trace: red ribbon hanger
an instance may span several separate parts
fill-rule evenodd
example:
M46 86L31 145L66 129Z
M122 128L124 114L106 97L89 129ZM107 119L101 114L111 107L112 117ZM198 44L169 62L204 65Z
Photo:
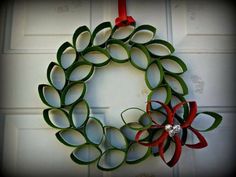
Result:
M135 21L133 17L131 16L127 16L126 1L127 0L118 0L118 12L119 16L115 19L115 23L117 27L127 26L130 25L134 25L135 23Z

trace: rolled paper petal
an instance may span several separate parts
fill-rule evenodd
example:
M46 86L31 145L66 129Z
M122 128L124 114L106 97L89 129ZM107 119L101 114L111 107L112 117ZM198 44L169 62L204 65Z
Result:
M48 67L47 72L47 78L49 82L54 88L58 90L62 90L66 84L66 78L65 73L62 67L57 64L58 63L52 62L51 62Z
M82 145L81 145L76 148L71 154L70 156L73 161L79 164L83 165L87 165L92 163L98 160L102 154L102 152L100 148L94 145L87 143Z
M192 126L192 127L200 132L205 132L213 130L218 127L222 120L222 116L214 112L204 111L206 112L203 112L197 113L196 117L197 119L198 115L202 115L200 114L213 118L214 120L214 121L211 125L211 126L205 129L199 129L195 127Z
M131 107L121 112L121 116L122 120L127 127L128 127L135 130L147 130L152 124L152 120L150 115L146 113L142 109L134 107ZM148 123L145 125L140 124L142 123L138 123L139 119L141 118L143 117L148 120Z
M168 138L169 134L167 131L163 131L162 135L157 139L149 143L143 142L140 141L140 138L142 134L144 131L145 130L142 130L138 132L135 137L135 141L142 145L150 147L159 146L160 143L162 143Z
M208 144L206 140L200 133L198 133L200 132L195 129L191 127L187 128L190 129L196 136L199 140L199 142L195 144L184 144L190 148L196 149L200 149L206 147Z
M78 51L76 52L81 52L87 48L90 44L91 38L91 33L88 27L86 26L79 26L81 27L77 28L73 35L73 40L72 38L74 48Z
M66 71L66 75L68 80L73 82L78 81L85 81L91 78L92 75L94 71L94 66L92 64L82 61L78 62L77 62L72 65L74 66L72 66Z
M174 119L173 114L170 108L165 104L159 101L150 100L152 101L148 101L146 107L146 111L150 116L151 107L151 103L153 102L158 103L163 106L163 107L166 111L167 115L167 119L168 123L172 125L174 123ZM155 124L159 125L158 124L158 123L155 122Z
M106 43L109 39L111 36L112 30L112 26L110 22L104 22L100 24L94 29L94 30L91 37L91 41L93 45L93 46L97 46L104 47Z
M110 60L110 55L107 50L106 50L102 48L97 46L95 46L87 48L82 52L81 57L84 61L90 64L94 64L92 65L99 67L104 66L108 64Z
M185 63L179 58L175 56L165 56L160 58L160 62L164 70L169 73L176 74L181 74L187 71L187 67Z
M106 171L110 171L116 169L122 165L125 161L126 157L126 151L121 150L113 148L111 149L109 149L103 152L101 156L99 158L97 163L97 167L102 170Z
M65 69L69 68L76 60L78 57L78 53L77 55L76 50L73 45L68 42L64 42L66 43L63 43L60 47L57 52L57 60L60 66Z
M145 44L152 40L156 33L156 28L150 25L143 25L139 26L135 29L130 37L130 39L129 43L132 45L136 43L139 44Z
M127 151L126 159L126 163L129 164L135 164L140 162L143 161L148 158L151 153L151 149L150 147L146 147L141 145L137 143L131 143Z
M152 40L146 44L146 46L152 57L159 57L168 56L172 54L175 50L173 46L168 42L163 40L157 39L153 39L155 40Z
M152 90L158 88L162 83L164 76L164 72L160 63L158 60L155 60L149 64L146 70L145 75L145 80L146 84L150 90Z
M182 149L181 141L178 135L175 135L173 138L175 142L176 145L174 154L169 162L166 162L165 158L164 157L164 150L163 141L159 146L159 152L160 156L165 163L170 167L173 167L178 161L180 157Z
M128 61L130 57L130 54L129 49L124 42L121 41L116 39L111 39L107 41L106 46L107 49L111 57L111 58L114 62L123 63Z
M176 74L173 74L165 72L164 79L166 83L170 86L173 92L175 92L175 93L183 96L188 94L188 87L186 83L183 79L183 78Z
M124 42L128 41L130 37L130 36L133 32L135 28L135 24L131 25L125 26L122 27L116 26L115 25L112 31L112 35L111 38L114 39L120 40Z

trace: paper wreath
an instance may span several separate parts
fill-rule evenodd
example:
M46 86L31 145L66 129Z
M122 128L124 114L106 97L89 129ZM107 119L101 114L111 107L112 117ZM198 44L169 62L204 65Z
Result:
M104 22L97 26L93 32L86 26L79 27L73 34L72 43L66 42L61 45L57 52L57 63L53 62L49 64L47 72L47 79L51 85L43 84L39 85L38 90L41 101L51 108L43 110L43 115L45 120L51 127L60 129L56 134L57 139L64 144L75 148L71 155L71 159L78 164L89 164L97 161L97 167L102 170L114 170L124 163L131 164L139 163L151 155L158 156L170 167L174 166L180 158L181 148L184 145L191 148L202 148L207 146L206 139L198 132L214 130L220 123L222 118L219 114L212 112L203 112L197 113L197 105L195 101L187 102L184 97L188 92L188 87L180 75L188 70L185 64L180 58L172 55L175 49L169 42L159 39L154 39L156 34L156 28L150 25L143 25L136 27L134 22L132 25L117 27L112 27L111 22ZM146 110L133 107L125 110L120 114L125 125L120 128L104 125L96 118L90 116L90 108L84 97L86 93L86 82L95 73L96 67L101 67L106 65L111 62L115 62L120 63L129 62L136 68L145 72L145 80L146 84L151 91L147 98L147 105ZM192 126L192 123L197 116L204 118L213 118L214 122L210 127L204 130L200 130ZM171 144L175 144L175 151L170 161L166 162L164 154ZM190 130L200 141L195 144L187 144L186 140Z

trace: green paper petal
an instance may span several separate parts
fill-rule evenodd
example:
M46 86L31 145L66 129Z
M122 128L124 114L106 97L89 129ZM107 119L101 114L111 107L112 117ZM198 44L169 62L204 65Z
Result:
M146 84L148 87L148 88L152 90L158 87L162 82L164 74L163 70L158 60L156 60L149 64L149 65L145 73L145 80Z
M139 108L134 107L130 108L129 108L123 111L122 110L121 117L125 125L131 129L136 130L145 130L149 128L152 124L151 117L144 111ZM144 118L148 119L148 120L146 125L144 125L139 122L141 117L146 117Z
M206 116L214 119L214 121L209 128L204 129L202 130L197 128L193 126L191 126L201 132L207 132L213 130L218 127L222 120L222 116L214 112L204 111L206 112L203 112L197 113L195 120L199 115L204 115Z
M102 123L97 119L93 117L90 117L86 123L85 128L85 135L88 141L93 144L97 145L101 144L104 136L104 131Z
M77 28L73 35L73 44L74 48L78 51L76 52L81 52L87 48L90 44L91 38L91 33L88 27L86 26L79 26L81 27Z
M110 126L106 126L105 129L105 136L106 140L109 144L110 145L114 148L122 150L125 150L127 148L128 144L127 140L126 139L120 130L121 129L119 129L115 127Z
M64 87L66 83L66 78L65 73L62 67L57 64L53 62L51 62L48 67L47 72L47 78L49 82L54 88L58 90L62 90Z
M90 112L88 103L87 103L85 99L84 101L82 98L82 100L78 100L80 101L78 102L71 107L69 114L73 127L77 129L78 128L82 127L86 122L88 119Z
M67 112L63 111L65 110L60 109L56 109L52 108L54 109L45 109L43 112L44 119L48 124L49 125L54 128L63 129L68 128L70 127L70 123Z
M108 41L111 36L112 32L112 26L110 22L104 22L102 23L95 28L92 34L92 38L91 40L93 45L96 46L104 47L106 42Z
M82 145L86 143L86 140L82 133L80 131L73 129L66 129L62 130L56 133L56 136L59 141L64 144L68 146L75 147Z
M142 25L138 27L137 27L132 34L130 38L130 43L131 45L135 43L140 44L144 44L150 42L152 40L156 33L156 28L150 25Z
M106 50L99 47L90 47L86 49L85 49L83 53L82 52L82 57L85 61L98 67L104 66L104 65L108 64L110 60L110 56L108 52Z
M151 148L146 146L144 146L138 143L131 143L129 147L127 153L126 159L126 163L130 164L134 164L139 163L142 161L143 161L148 158L151 153Z
M71 159L75 162L82 165L87 165L92 163L98 160L102 153L102 152L99 148L94 145L90 144L85 144L76 148L71 154Z
M162 57L160 61L161 64L165 71L166 71L173 74L181 74L187 71L187 67L183 61L179 58L175 56L165 56L167 57Z
M60 96L57 90L51 86L44 84L42 84L38 86L38 92L41 99L44 104L50 107L54 107L57 108L61 107L61 103Z
M62 98L62 103L67 106L72 105L70 104L74 104L82 98L84 97L86 90L86 86L83 82L77 81L79 82L74 82L66 86L62 93L61 100Z
M97 165L98 168L105 171L110 171L116 169L121 166L124 162L126 157L126 153L124 151L116 149L109 149L105 151L99 159Z
M71 81L85 81L89 79L92 75L94 71L94 67L93 65L86 62L78 62L74 64L67 70L66 75L68 80Z
M154 100L158 100L166 104L168 104L170 102L172 93L171 90L171 88L167 85L160 85L160 86L153 90L152 91L148 96L148 101ZM161 107L160 104L151 103L151 107L153 110L157 110Z
M76 61L77 57L77 53L74 48L69 42L64 42L66 43L63 43L60 47L57 52L57 60L60 66L62 66L62 68L66 69L68 68Z
M115 39L120 40L125 42L126 41L129 39L135 28L135 26L133 25L128 25L130 26L126 26L120 27L114 26L113 30L112 31L112 38Z
M186 84L182 78L180 76L172 74L168 74L166 73L164 77L165 80L167 84L171 87L172 91L173 91L178 94L180 95L184 95L188 94L188 88Z
M138 44L134 44L131 48L130 50L130 54L131 56L130 61L133 66L141 70L145 71L147 68L150 62L151 61L150 56L146 48L142 45Z
M135 127L133 126L137 125L137 123L129 123L125 125L120 128L121 131L126 138L131 141L135 141L135 137L138 131L138 130L131 129L130 127ZM149 135L148 131L145 131L141 137L140 140L145 140Z
M156 57L168 56L168 55L172 54L175 50L173 46L168 42L163 40L158 39L154 39L156 40L153 40L147 43L146 46L151 55L151 56Z
M106 46L108 51L110 55L112 60L119 63L123 63L129 60L130 56L130 53L128 48L125 44L125 43L119 40L111 39L107 42Z

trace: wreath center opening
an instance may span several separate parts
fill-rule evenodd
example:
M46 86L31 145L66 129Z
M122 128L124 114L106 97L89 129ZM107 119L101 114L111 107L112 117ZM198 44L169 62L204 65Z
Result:
M145 101L150 91L146 85L144 77L145 77L145 72L139 70L132 66L129 62L120 64L120 63L111 62L107 67L96 68L95 73L91 80L87 81L87 92L85 97L89 104L91 108L100 109L105 109L105 113L106 121L105 119L107 125L119 127L123 125L120 115L122 111L131 105L136 107L145 108Z

